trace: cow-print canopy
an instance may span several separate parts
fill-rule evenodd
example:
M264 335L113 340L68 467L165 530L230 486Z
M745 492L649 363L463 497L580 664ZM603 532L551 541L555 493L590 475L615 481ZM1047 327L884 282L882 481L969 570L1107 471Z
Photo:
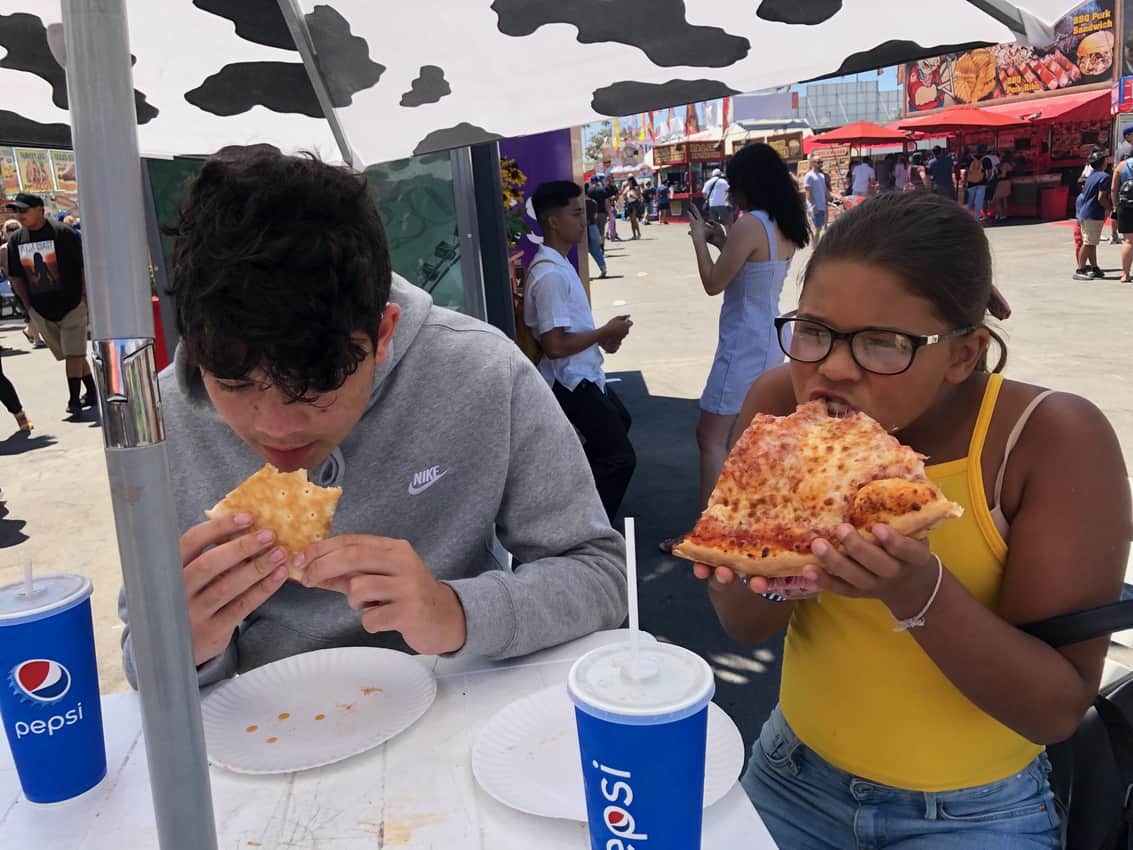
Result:
M1009 41L1016 35L973 0L934 0L930 11L887 0L499 0L417 0L395 3L366 0L300 0L317 63L355 162L359 166L502 137L521 135L814 78L876 68L973 44ZM127 0L141 151L148 155L204 154L226 145L265 142L338 159L337 148L277 0ZM70 136L64 73L49 50L46 27L60 22L59 4L0 1L0 87L0 143L67 148ZM1071 0L1023 0L1028 22L1056 19L1071 5Z

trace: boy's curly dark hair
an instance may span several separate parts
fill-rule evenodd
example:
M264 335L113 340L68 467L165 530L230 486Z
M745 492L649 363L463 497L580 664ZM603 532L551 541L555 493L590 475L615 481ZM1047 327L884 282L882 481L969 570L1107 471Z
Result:
M328 165L311 156L287 156L265 144L245 149L225 149L206 161L198 176L189 182L177 223L164 231L175 238L171 278L178 328L191 363L223 379L242 379L258 367L287 397L300 402L339 388L369 354L354 335L364 333L373 345L390 290L391 268L385 230L363 176L345 168Z

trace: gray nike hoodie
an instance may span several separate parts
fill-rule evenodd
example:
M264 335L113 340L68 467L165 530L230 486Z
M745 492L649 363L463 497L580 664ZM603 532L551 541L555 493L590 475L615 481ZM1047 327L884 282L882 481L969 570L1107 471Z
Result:
M467 619L467 641L458 654L504 658L525 654L622 623L626 612L624 541L608 524L580 443L540 374L507 337L480 321L434 306L429 295L395 275L390 299L402 310L387 360L378 367L368 408L349 436L310 477L319 484L344 487L333 523L333 534L369 534L408 540L434 575L451 586L462 603ZM224 422L210 403L197 372L188 368L183 347L178 348L174 364L160 374L160 386L180 532L204 520L203 512L265 463ZM408 649L397 633L367 634L342 594L288 582L243 623L224 653L197 669L201 686L297 653L332 646L366 645ZM130 682L137 687L125 591L120 596L124 669ZM514 558L514 569L501 562L497 538Z

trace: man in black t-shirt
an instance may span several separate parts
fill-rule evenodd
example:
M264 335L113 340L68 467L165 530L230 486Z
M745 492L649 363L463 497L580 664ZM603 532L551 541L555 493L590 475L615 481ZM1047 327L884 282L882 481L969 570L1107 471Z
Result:
M81 414L83 408L96 405L97 396L87 357L88 316L85 295L85 281L80 237L71 228L46 218L42 198L34 194L19 193L14 200L5 201L5 211L16 214L22 228L11 236L6 247L8 254L8 273L14 289L28 308L29 319L58 360L65 361L69 398L66 411L73 416Z
M594 202L596 206L596 223L598 231L600 247L604 248L606 227L608 218L607 207L608 192L602 183L600 175L594 175L591 180L586 192L588 199Z

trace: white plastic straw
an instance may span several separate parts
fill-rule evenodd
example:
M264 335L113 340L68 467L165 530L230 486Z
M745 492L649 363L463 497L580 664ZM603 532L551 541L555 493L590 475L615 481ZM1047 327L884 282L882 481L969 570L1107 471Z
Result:
M630 635L632 674L636 676L640 672L639 659L639 615L635 537L635 521L633 517L625 517L626 566L626 571L628 598L628 611Z
M24 561L23 572L24 593L27 597L31 597L34 593L33 576L32 562L29 558Z

